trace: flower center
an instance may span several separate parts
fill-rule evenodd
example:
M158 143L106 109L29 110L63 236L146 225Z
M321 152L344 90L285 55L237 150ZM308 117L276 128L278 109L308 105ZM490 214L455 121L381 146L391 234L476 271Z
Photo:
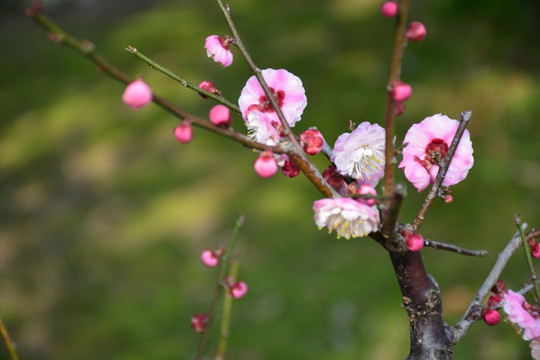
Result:
M426 146L425 151L426 155L425 160L433 164L437 164L444 159L448 151L448 146L444 140L436 138L434 139Z
M371 179L372 177L380 172L384 163L384 154L380 151L371 147L364 145L352 152L351 157L350 172L353 177L364 179L364 178Z
M259 98L259 102L258 107L259 111L264 112L272 112L276 111L274 110L270 101L266 95L261 95ZM285 98L285 92L282 90L275 91L271 86L270 89L280 108L282 107L284 98Z

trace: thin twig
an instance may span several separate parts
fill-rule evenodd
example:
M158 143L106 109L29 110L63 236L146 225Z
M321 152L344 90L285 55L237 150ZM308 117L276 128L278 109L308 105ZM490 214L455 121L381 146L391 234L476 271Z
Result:
M5 343L11 358L11 360L18 360L19 358L16 349L15 345L14 345L4 324L1 317L0 318L0 332Z
M499 254L496 262L486 279L469 305L469 306L461 319L452 329L453 330L452 343L454 345L461 341L464 336L468 331L470 327L475 321L479 319L482 309L482 304L493 286L496 283L507 263L516 250L522 245L519 231L516 231L512 238L502 252ZM526 228L526 224L522 224L522 228Z
M383 211L383 216L382 232L387 240L387 250L392 251L406 251L403 239L395 235L398 227L398 219L402 204L406 196L406 186L402 183L397 183L389 203L389 207Z
M407 40L404 35L407 22L409 7L409 0L402 0L400 5L399 12L396 21L396 26L394 36L394 41L387 92L387 102L385 120L386 139L385 144L385 157L384 194L389 196L394 190L394 176L395 154L394 136L395 102L392 95L391 84L400 79L401 70L404 51L407 45Z
M520 237L522 241L526 259L528 264L532 283L534 286L534 292L536 299L537 304L540 300L540 287L537 282L538 277L534 268L531 251L531 249L527 243L526 236L523 231L521 224L522 224L521 219L518 215L514 215L514 219L520 233Z
M124 49L131 53L139 58L145 62L152 68L162 73L178 82L183 86L188 88L196 92L214 100L228 107L238 113L240 113L239 107L228 100L222 96L217 95L211 92L205 90L201 88L193 83L186 80L169 70L153 60L149 58L134 47L129 45Z
M226 292L224 298L224 303L223 303L221 320L220 329L220 336L217 349L216 356L215 360L224 360L228 341L230 334L230 318L232 310L233 298L229 292ZM227 277L231 283L235 282L237 277L239 265L238 261L234 260L230 264L230 268L229 273Z
M414 221L413 228L414 232L418 232L429 209L436 198L447 171L448 167L449 167L462 136L467 126L472 114L472 111L466 111L461 114L461 120L447 153L444 158L439 164L439 170L436 179L418 213Z
M424 239L424 246L440 250L444 250L452 252L459 254L470 256L483 257L490 253L486 250L473 250L467 249L451 244L443 243L428 239Z

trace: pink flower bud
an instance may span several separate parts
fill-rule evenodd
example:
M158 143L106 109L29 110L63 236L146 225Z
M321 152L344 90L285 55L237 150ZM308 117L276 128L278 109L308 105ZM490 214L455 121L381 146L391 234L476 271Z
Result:
M264 150L254 162L254 169L261 177L266 178L272 177L276 173L278 169L278 165L276 161L273 156L273 153L269 150Z
M422 236L418 233L416 233L408 232L405 237L406 247L411 251L415 252L421 250L424 246L424 240Z
M174 133L175 138L181 143L187 143L191 141L192 135L192 129L189 121L188 120L184 120L175 128Z
M134 109L140 108L146 105L151 102L152 98L152 92L149 86L141 79L137 79L137 80L129 84L126 88L122 96L123 102L127 105Z
M245 296L248 290L247 284L245 282L239 281L241 282L236 282L230 285L229 288L229 292L233 298L238 299L239 299Z
M210 111L209 116L210 120L214 125L218 126L229 127L231 124L232 120L229 108L224 105L215 105Z
M425 27L422 23L418 22L411 22L406 30L405 37L415 42L418 42L422 40L426 37L427 32Z
M494 294L488 298L487 305L490 308L495 306L503 300L502 296L498 294Z
M482 311L481 315L483 319L487 325L492 326L496 325L500 320L500 315L498 311L493 309L486 308Z
M287 159L281 169L283 174L287 177L291 178L296 176L300 173L300 169L298 167L292 160L288 159Z
M505 288L505 286L504 282L500 279L498 279L491 289L491 291L495 294L502 294Z
M343 178L343 177L337 170L335 165L331 165L322 173L323 177L328 183L332 187L341 195L347 195L347 184Z
M303 146L304 150L310 155L314 155L320 152L325 145L325 141L321 133L316 129L309 129L305 131L300 135L300 142Z
M411 96L412 94L412 90L411 86L407 84L400 81L396 81L393 85L392 88L392 93L393 99L397 102L402 102L408 100Z
M197 333L202 334L206 332L209 323L209 319L208 315L204 314L195 314L191 319L191 325L192 327Z
M397 15L399 9L398 4L394 1L385 1L381 6L381 12L384 16L389 17L393 17Z
M203 89L203 90L207 91L216 95L221 95L221 93L215 86L212 82L208 81L204 81L199 84L199 88ZM208 98L207 96L199 93L200 96L204 98Z
M373 186L372 186L368 184L362 184L355 191L356 194L369 195L377 196L377 193ZM358 198L356 200L369 206L373 206L376 202L376 198Z
M201 256L201 260L204 265L211 268L216 267L219 263L219 257L217 253L209 249L207 249L202 252Z
M454 199L452 195L448 194L444 196L443 201L448 204L452 202L453 202Z
M208 57L213 57L214 61L220 63L223 67L227 67L232 64L233 60L233 56L232 52L229 48L229 44L231 40L228 36L224 39L217 35L212 35L207 37L205 41L205 48L207 52Z
M535 242L533 246L531 248L531 252L534 258L540 259L540 243L536 242Z

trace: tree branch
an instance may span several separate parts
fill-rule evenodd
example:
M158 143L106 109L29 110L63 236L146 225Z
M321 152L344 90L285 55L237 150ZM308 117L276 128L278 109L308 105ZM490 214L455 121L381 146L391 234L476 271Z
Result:
M483 257L490 253L486 250L471 250L456 246L457 245L443 243L428 239L424 239L424 243L426 247L429 247L440 250L444 250L452 252L459 254L470 256Z

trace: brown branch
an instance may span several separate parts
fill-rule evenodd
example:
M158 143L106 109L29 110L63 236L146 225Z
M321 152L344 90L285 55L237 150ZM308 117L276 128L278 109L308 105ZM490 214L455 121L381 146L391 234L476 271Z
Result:
M394 36L394 42L388 83L387 88L387 102L385 120L385 129L386 133L385 148L385 168L383 193L389 196L394 190L394 176L395 154L394 136L395 102L392 95L391 84L400 79L401 70L404 51L407 45L407 40L404 35L407 22L409 6L409 0L402 0L396 22L396 26Z
M439 250L444 250L452 252L459 254L470 256L483 257L490 253L486 250L471 250L456 246L457 245L443 243L428 239L424 239L424 243L426 247L430 247Z
M437 197L448 168L452 160L458 145L472 114L472 111L466 111L461 114L461 120L447 153L443 160L439 164L439 171L432 187L431 188L414 221L413 227L413 231L418 232L422 224L424 219L432 204Z

